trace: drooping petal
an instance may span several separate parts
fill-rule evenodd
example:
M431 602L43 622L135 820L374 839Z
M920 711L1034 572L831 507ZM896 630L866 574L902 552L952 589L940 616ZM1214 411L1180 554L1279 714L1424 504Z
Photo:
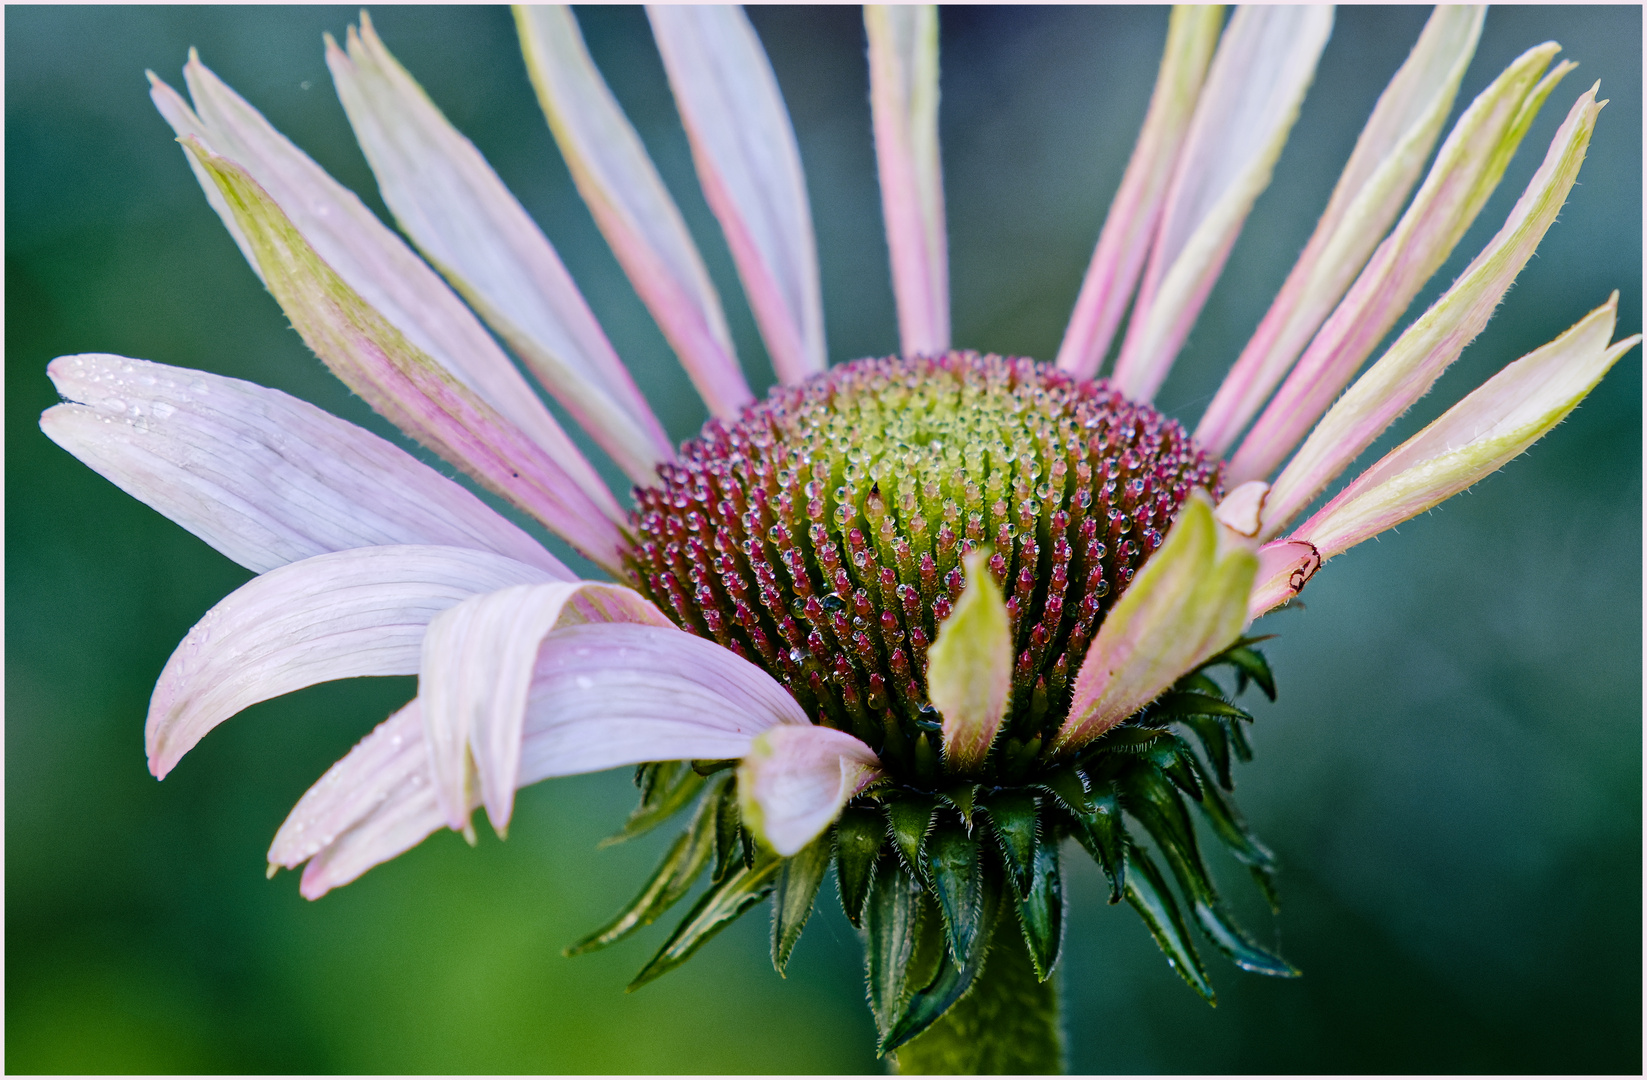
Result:
M1522 54L1473 102L1455 124L1418 192L1391 234L1381 243L1345 297L1327 320L1230 460L1228 480L1237 482L1270 476L1345 386L1423 286L1449 256L1494 189L1545 98L1572 65L1561 64L1544 75L1559 46L1547 42Z
M215 726L253 704L315 684L344 678L416 674L426 626L437 614L474 595L549 579L542 570L487 552L452 547L386 546L359 548L315 556L260 575L218 603L190 631L168 660L152 693L145 732L150 771L160 779Z
M970 772L983 764L1005 715L1011 692L1013 654L1011 629L1004 597L988 568L989 551L980 547L964 557L966 584L951 613L943 620L927 653L928 699L942 716L942 743L945 759L960 772Z
M718 296L680 214L640 140L591 59L569 7L516 6L515 15L528 71L561 153L584 200L606 240L713 414L726 419L753 398L738 364Z
M1194 436L1199 444L1216 453L1224 454L1265 401L1350 285L1403 206L1450 113L1456 92L1475 50L1485 16L1485 6L1437 6L1412 51L1381 96L1363 130L1313 234L1272 305L1203 416Z
M1247 611L1258 560L1248 544L1233 541L1235 534L1218 526L1209 500L1198 491L1191 494L1159 550L1153 554L1102 623L1076 679L1069 714L1056 739L1054 751L1072 750L1094 739L1161 694L1173 682L1236 640L1248 620Z
M277 390L219 375L105 354L58 357L46 370L67 402L44 412L40 427L50 438L128 493L168 517L241 565L259 573L330 551L389 544L431 544L486 550L545 570L551 578L570 580L575 576L552 554L469 492L380 437Z
M1192 118L1223 19L1222 5L1177 5L1172 9L1166 45L1152 97L1134 151L1109 210L1057 356L1057 366L1081 378L1095 378L1131 297L1152 243L1171 177Z
M545 641L528 698L517 784L522 787L550 778L657 760L721 759L745 756L756 736L778 724L810 729L809 721L794 699L769 675L716 644L672 628L616 623L588 623L555 630ZM282 827L269 854L270 863L290 867L313 857L303 876L302 893L311 900L416 845L448 821L437 797L420 701L415 700L363 740L305 794ZM478 792L470 792L470 809L478 803Z
M904 356L937 355L950 347L950 324L946 226L938 136L938 29L935 5L865 5L864 16L868 39L872 111L880 188L899 322L901 351Z
M206 68L192 51L184 74L197 111L150 72L151 98L182 141L193 135L213 151L238 163L281 209L310 246L359 295L419 348L537 442L595 503L616 514L616 505L596 473L489 335L453 292L355 196L273 128L262 115ZM195 157L186 154L210 201L265 284L268 276L247 236L213 178Z
M1609 345L1616 318L1617 292L1610 300L1553 341L1509 365L1412 438L1397 447L1348 486L1293 534L1314 545L1325 560L1430 508L1499 469L1554 427L1588 394L1618 359L1640 341L1640 334Z
M1218 276L1256 198L1264 190L1310 84L1334 22L1331 8L1310 6L1241 6L1231 18L1213 59L1177 165L1113 379L1134 400L1149 401L1165 377Z
M376 728L332 767L304 794L278 830L267 856L271 875L277 867L293 868L309 860L299 888L302 895L311 900L351 881L371 867L407 851L445 824L430 784L428 746L423 736L420 702L414 699Z
M532 371L633 481L655 482L654 465L673 457L669 441L549 241L469 140L456 130L385 47L364 11L359 32L349 28L346 53L328 38L327 59L341 101L385 201L408 236L524 360Z
M769 60L752 26L738 7L650 5L648 15L691 146L702 189L723 230L777 376L784 383L798 382L824 369L827 363L817 254L807 192L795 135Z
M264 280L303 339L341 380L393 423L503 497L539 519L603 567L619 569L621 534L614 519L615 505L599 505L536 442L427 355L358 295L324 262L269 196L237 163L217 155L191 136L183 142L224 194L263 271Z
M1266 510L1265 537L1275 535L1394 421L1419 399L1480 331L1555 219L1578 175L1600 108L1593 87L1578 99L1555 137L1544 160L1500 231L1437 302L1406 329L1388 351L1336 402L1275 482Z
M757 736L737 769L741 820L782 857L793 856L824 831L837 818L845 804L881 776L880 761L868 745L842 731L814 725L778 725Z
M637 593L621 586L586 582L557 582L504 588L468 599L435 617L423 638L419 691L439 798L452 829L467 829L472 775L478 775L481 793L494 828L501 832L507 825L518 780L522 732L528 695L544 638L558 625L575 623L587 616L572 603L581 597L600 597L606 610L596 616L669 627L666 617Z

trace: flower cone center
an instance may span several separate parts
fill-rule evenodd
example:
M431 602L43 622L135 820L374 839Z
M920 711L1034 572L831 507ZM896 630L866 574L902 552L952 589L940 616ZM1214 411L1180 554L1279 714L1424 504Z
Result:
M953 352L940 357L867 359L835 368L800 385L781 386L730 423L713 420L661 472L658 486L637 490L628 560L638 588L681 626L731 649L780 680L816 722L850 732L873 747L895 776L929 781L942 769L935 742L941 721L925 694L926 651L964 586L962 557L978 546L991 548L990 569L1006 596L1016 656L1012 699L991 771L1029 759L1065 716L1071 684L1099 623L1162 537L1192 487L1217 488L1220 467L1176 423L1101 382L1078 380L1031 360Z

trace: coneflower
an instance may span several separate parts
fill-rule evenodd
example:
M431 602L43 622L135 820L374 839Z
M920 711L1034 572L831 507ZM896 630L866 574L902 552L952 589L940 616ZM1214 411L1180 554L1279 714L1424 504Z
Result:
M1498 232L1443 295L1374 360L1373 352L1474 222L1532 121L1568 70L1551 42L1526 51L1445 128L1485 17L1482 8L1438 8L1376 107L1295 268L1193 431L1151 405L1279 156L1333 25L1330 8L1175 9L1153 99L1054 363L960 351L952 344L937 118L937 12L925 7L866 9L875 140L901 338L899 355L830 365L806 184L786 111L758 38L737 9L656 7L649 12L707 201L721 224L780 385L758 400L742 374L717 296L672 199L562 8L518 9L526 64L579 192L713 415L699 436L674 449L549 243L481 157L391 56L366 19L326 53L342 101L386 202L421 258L191 55L186 100L153 76L153 97L234 239L311 349L353 390L406 433L566 540L613 579L587 582L472 494L376 436L276 391L207 373L96 353L58 358L49 371L64 401L41 418L51 439L259 575L208 613L173 654L154 692L146 731L151 771L162 777L213 727L250 704L325 680L416 673L419 691L306 793L273 841L269 869L303 865L302 894L316 898L447 826L471 835L475 808L503 833L519 787L550 777L635 765L641 799L626 834L688 819L632 905L571 950L604 947L660 917L707 874L709 883L635 984L664 975L742 913L771 896L774 964L782 971L832 865L848 918L861 929L880 1047L905 1071L1048 1071L1063 1060L1056 990L1066 839L1091 855L1195 991L1213 998L1189 925L1245 970L1289 977L1297 971L1231 921L1200 852L1211 839L1245 863L1273 904L1273 860L1231 803L1232 761L1250 758L1238 693L1276 688L1249 624L1300 593L1325 562L1471 485L1526 449L1573 408L1640 336L1613 342L1616 296L1495 376L1300 519L1477 336L1565 202L1601 109L1594 86L1572 103L1536 173ZM630 506L615 498L487 330L488 325L635 485Z

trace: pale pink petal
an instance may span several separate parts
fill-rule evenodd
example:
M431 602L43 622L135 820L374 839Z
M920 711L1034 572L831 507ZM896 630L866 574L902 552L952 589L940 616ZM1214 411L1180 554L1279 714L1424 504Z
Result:
M776 374L783 383L796 383L824 369L827 364L820 283L813 227L797 142L776 80L762 45L743 13L733 6L652 6L648 15L691 146L702 189L723 230Z
M1215 453L1224 454L1288 370L1360 270L1401 209L1441 131L1475 49L1485 15L1484 6L1436 6L1417 43L1380 98L1360 136L1315 231L1271 307L1204 414L1195 434L1196 442Z
M127 492L173 520L243 566L259 572L330 551L387 544L431 544L487 550L545 570L550 577L570 580L575 576L537 542L469 492L380 437L277 390L219 375L105 354L85 354L54 359L47 372L68 403L46 410L40 426L51 439Z
M680 214L637 135L593 63L571 10L562 6L520 6L514 11L529 73L557 143L581 195L635 289L656 320L712 414L728 418L754 399L739 367L718 296Z
M782 857L793 856L822 833L839 815L844 805L881 776L880 760L866 744L845 732L820 726L779 725L756 737L737 770L742 821Z
M1578 175L1600 108L1593 88L1581 96L1558 131L1541 166L1497 235L1437 302L1408 328L1383 355L1333 406L1275 482L1266 510L1265 537L1275 535L1394 421L1416 402L1480 331L1556 217Z
M622 532L606 507L598 506L549 453L412 343L335 274L257 183L237 163L216 155L191 136L182 141L223 192L263 270L265 282L303 339L342 381L397 426L557 532L594 561L614 571L621 569Z
M879 179L903 356L936 355L950 348L950 324L946 226L938 136L938 32L936 7L929 5L888 6L865 5L864 16L869 45L871 101Z
M545 641L527 703L518 779L521 787L546 779L656 760L717 760L747 755L754 737L778 724L813 730L796 701L769 675L716 644L672 628L620 623L588 623L553 631ZM311 900L414 846L448 821L437 798L420 701L413 701L359 744L307 792L282 827L268 856L272 864L291 867L313 857L303 877L302 893ZM470 792L470 810L478 803L478 792Z
M668 620L642 597L623 586L584 582L556 583L508 587L466 600L435 618L423 636L419 691L440 799L449 825L456 830L467 828L471 777L478 775L481 793L495 829L506 829L518 780L522 729L534 671L545 636L560 623L584 619L575 602L579 597L603 596L607 609L595 615L668 627Z
M1559 46L1548 42L1525 52L1476 98L1454 126L1424 182L1393 232L1383 241L1230 460L1227 478L1231 483L1270 476L1332 402L1424 285L1450 254L1494 189L1542 102L1571 66L1563 63L1544 75Z
M966 585L950 613L940 624L926 655L928 699L942 716L942 746L946 762L958 771L969 772L982 766L1005 717L1011 694L1014 655L1011 625L1003 593L987 566L991 551L980 547L964 557Z
M1133 292L1154 237L1169 182L1193 114L1223 18L1223 8L1217 5L1175 5L1171 12L1167 41L1150 104L1136 146L1107 215L1057 356L1057 366L1081 378L1095 378Z
M1254 619L1296 596L1319 569L1323 561L1318 551L1306 542L1290 540L1276 540L1262 546L1258 553L1258 563L1248 607L1248 618Z
M1641 340L1639 334L1609 346L1616 316L1617 292L1611 299L1557 339L1509 365L1410 440L1397 447L1353 482L1294 533L1294 538L1310 541L1325 560L1414 516L1469 487L1526 450L1576 407L1619 358Z
M197 111L151 73L151 97L181 139L192 135L213 151L237 162L267 193L321 258L362 298L414 344L537 442L597 505L616 515L616 504L592 468L503 353L456 295L352 194L280 134L252 107L204 66L192 51L184 72ZM230 222L230 232L267 285L268 273L249 243L243 221ZM192 156L190 165L205 188L219 186ZM221 215L235 216L221 193L209 200Z
M1075 681L1069 714L1054 743L1055 753L1072 750L1091 741L1160 695L1175 681L1236 640L1248 621L1247 609L1258 561L1249 544L1217 524L1208 498L1198 490L1192 493L1160 548L1150 558L1099 627Z
M1149 401L1165 377L1218 276L1256 198L1269 183L1272 170L1296 118L1333 24L1331 8L1312 6L1243 6L1232 16L1213 59L1173 175L1160 222L1112 380L1133 400Z
M363 547L316 556L263 573L219 602L193 627L168 660L152 693L145 732L150 771L162 779L211 729L251 705L321 682L345 678L416 674L426 627L437 614L476 594L547 580L546 572L501 556L465 548L418 546Z
M341 101L385 201L408 236L524 360L532 371L633 481L655 483L654 464L673 458L669 441L549 241L469 140L457 131L385 47L364 11L360 31L348 31L347 54L328 38L327 59Z

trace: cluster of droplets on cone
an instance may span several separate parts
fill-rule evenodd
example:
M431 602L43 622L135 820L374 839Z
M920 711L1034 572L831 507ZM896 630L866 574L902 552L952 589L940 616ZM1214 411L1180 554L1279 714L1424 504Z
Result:
M1196 447L1179 425L1101 382L1080 381L1032 360L954 352L937 358L857 360L797 386L780 387L729 424L714 420L661 471L659 486L637 490L629 562L638 586L681 626L731 649L779 678L816 722L851 732L874 748L898 779L929 780L940 768L936 740L940 722L925 693L925 653L964 585L961 557L980 545L992 548L991 570L1006 595L1016 655L1013 694L1002 742L1032 756L1065 715L1072 683L1098 624L1162 537L1192 487L1217 488L1219 464Z

